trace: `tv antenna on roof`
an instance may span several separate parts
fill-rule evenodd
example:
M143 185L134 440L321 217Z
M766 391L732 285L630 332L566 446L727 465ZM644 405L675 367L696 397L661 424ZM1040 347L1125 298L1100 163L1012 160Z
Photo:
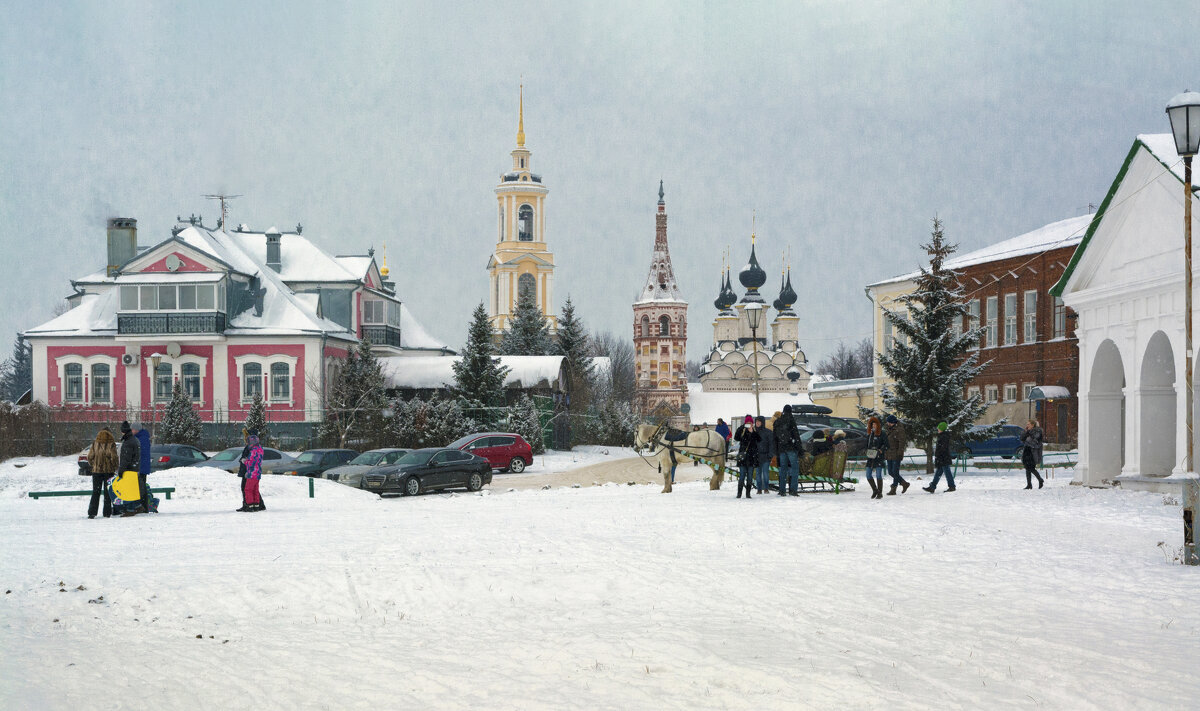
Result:
M214 199L220 201L221 219L219 226L220 230L225 230L227 225L227 201L237 198L242 197L242 195L208 194L203 196L207 199Z

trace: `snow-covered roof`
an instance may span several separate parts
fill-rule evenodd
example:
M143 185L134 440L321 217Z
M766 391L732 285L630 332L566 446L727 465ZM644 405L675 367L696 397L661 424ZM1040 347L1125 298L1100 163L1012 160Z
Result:
M439 389L452 386L455 382L453 364L460 360L459 356L392 356L379 359L388 388L405 389ZM511 388L531 388L543 383L554 385L561 379L563 356L499 356L500 364L510 369L504 386Z
M723 418L728 423L740 422L747 415L756 415L754 392L704 392L700 383L688 383L689 418L693 424L715 424L718 418ZM807 393L764 392L760 394L761 413L765 417L770 417L777 411L781 411L784 405L813 404Z
M349 273L361 279L365 277L373 260L373 256L359 255L339 255L334 258Z
M45 336L110 334L115 333L117 328L116 317L116 290L109 290L102 294L86 294L81 297L78 305L49 321L26 331L25 336Z
M1081 242L1095 214L1089 214L1055 222L1016 237L946 260L944 268L954 270L976 265L1025 255L1036 254L1053 249L1076 246ZM869 287L914 280L921 274L918 270L870 284Z
M401 344L403 348L422 349L448 349L445 345L430 335L411 313L405 305L401 302L401 317L400 321L401 337Z
M827 392L855 390L867 387L873 387L873 377L838 380L831 380L819 382L810 382L809 387L811 395L819 392Z
M280 235L280 278L285 282L339 282L360 280L365 272L354 274L337 258L327 253L309 239L295 233L285 233ZM266 233L250 232L223 233L257 264L266 264Z
M159 284L167 282L174 283L207 283L220 281L227 275L223 272L143 272L145 273L121 274L111 280L120 284L131 284L154 283Z
M1141 134L1137 136L1137 140L1143 143L1146 147L1160 162L1169 167L1176 176L1182 181L1184 180L1184 163L1182 158L1178 155L1173 135L1169 133L1161 134ZM1193 190L1200 190L1200 181L1194 181Z

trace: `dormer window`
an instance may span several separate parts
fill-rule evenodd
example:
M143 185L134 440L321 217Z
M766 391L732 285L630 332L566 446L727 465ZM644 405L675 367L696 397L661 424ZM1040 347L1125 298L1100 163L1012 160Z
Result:
M120 311L225 311L225 291L221 284L172 284L168 285L121 285L120 290Z
M528 204L524 204L519 207L518 218L519 241L533 241L534 237L534 209Z

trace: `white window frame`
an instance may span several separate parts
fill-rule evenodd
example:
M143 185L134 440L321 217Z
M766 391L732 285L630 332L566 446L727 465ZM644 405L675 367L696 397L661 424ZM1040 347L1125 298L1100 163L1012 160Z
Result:
M81 405L89 406L96 405L112 405L115 397L115 383L118 361L115 357L104 355L96 355L84 356L71 354L55 358L62 404ZM110 379L109 396L109 401L97 401L92 399L91 374L93 364L104 364L109 366ZM83 396L81 400L67 402L66 397L66 380L65 369L68 364L77 364L81 366L83 381Z
M191 401L196 405L203 407L205 403L204 399L204 387L207 376L207 368L208 358L193 354L183 354L175 358L163 356L160 361L160 365L169 365L171 369L171 387L182 378L182 367L184 363L199 365L200 377L199 391L200 399ZM168 394L163 398L157 398L156 373L152 360L144 357L143 362L149 377L149 393L151 405L170 402L172 395Z
M967 317L969 330L974 330L979 328L981 321L981 301L977 298L971 299L968 303L968 310ZM973 344L973 350L978 350L980 346L978 338L976 338Z
M1054 303L1053 324L1054 328L1053 339L1062 339L1066 337L1066 324L1067 316L1065 302L1059 297L1054 297Z
M980 395L981 391L979 386L968 386L966 391L968 399L974 395Z
M362 314L361 323L364 325L387 325L387 301L381 298L372 296L364 296L362 300ZM380 314L368 313L375 311L377 306L379 310Z
M1030 383L1023 383L1022 388L1022 401L1029 401L1029 397L1033 388L1036 387L1036 383Z
M143 311L152 312L183 313L205 313L215 311L225 312L223 280L214 282L192 282L169 284L118 284L118 304L120 312L129 313ZM179 287L208 287L214 290L212 307L200 307L198 294L196 300L197 306L189 309L179 308ZM170 288L175 290L175 308L160 308L159 289ZM141 308L141 298L142 288L153 289L155 294L155 303L153 308ZM126 305L126 290L134 290L137 294L137 306L129 309Z
M1010 383L1004 385L1004 402L1009 403L1017 402L1017 396L1018 390L1016 384Z
M1017 329L1017 293L1008 293L1004 295L1004 345L1016 345L1018 336Z
M984 347L987 348L996 347L998 344L998 307L999 302L997 296L988 296L986 299L986 312L984 315L986 322L985 340Z
M985 401L988 405L993 405L999 402L999 387L995 385L988 385L984 387Z
M290 407L294 407L296 387L292 384L295 377L298 357L284 354L274 354L272 355L242 355L234 357L235 366L238 382L238 396L240 404L244 406L253 402L253 397L245 397L245 386L243 373L245 364L252 363L260 365L262 372L262 395L265 402L270 405L280 405L285 404ZM280 362L288 364L289 394L287 399L274 399L271 395L271 365Z
M1024 292L1023 314L1024 318L1024 343L1033 343L1037 342L1037 310L1038 292L1035 290L1028 290ZM1030 302L1032 298L1032 309Z

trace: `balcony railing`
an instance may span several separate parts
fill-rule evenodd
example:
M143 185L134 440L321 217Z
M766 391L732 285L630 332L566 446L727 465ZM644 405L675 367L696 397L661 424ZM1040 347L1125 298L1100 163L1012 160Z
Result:
M142 313L118 313L118 334L123 335L196 334L222 334L226 327L226 315L221 312Z
M400 329L394 326L380 325L361 325L361 338L369 341L374 345L401 347L401 336Z

